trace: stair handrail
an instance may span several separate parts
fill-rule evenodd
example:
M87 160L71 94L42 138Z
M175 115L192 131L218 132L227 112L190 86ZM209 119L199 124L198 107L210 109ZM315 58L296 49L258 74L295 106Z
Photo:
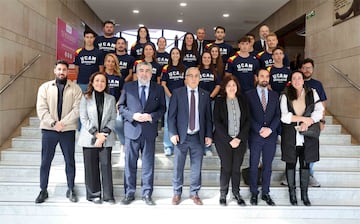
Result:
M2 87L0 91L0 95L8 88L22 75L38 60L41 56L41 54L38 54L26 64L24 66L18 73L14 76Z
M348 74L343 73L340 69L335 66L331 64L328 66L331 68L338 74L343 78L351 85L356 89L359 91L360 91L360 86L357 84L352 80L348 77Z

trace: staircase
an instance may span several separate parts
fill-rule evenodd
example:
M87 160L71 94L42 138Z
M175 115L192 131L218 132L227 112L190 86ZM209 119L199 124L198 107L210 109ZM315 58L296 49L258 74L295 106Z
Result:
M63 156L59 147L51 168L49 183L49 198L44 204L35 204L34 200L39 192L39 170L41 158L41 134L39 128L39 120L35 117L30 117L29 126L21 128L21 136L12 139L12 148L0 151L0 224L15 223L82 223L86 222L93 223L102 221L130 221L138 223L145 221L149 223L197 223L217 222L236 223L243 221L255 222L300 223L307 221L311 223L337 223L345 219L347 223L359 223L360 219L360 145L351 145L351 135L341 134L341 125L333 124L332 116L326 116L326 128L322 133L320 139L320 154L321 160L315 164L315 176L321 184L321 188L309 188L309 197L313 206L305 208L300 200L299 186L297 190L300 207L290 206L287 188L279 184L286 164L280 160L280 149L279 144L273 164L273 172L270 193L277 206L269 207L261 199L258 206L250 206L249 199L250 195L248 186L242 183L241 192L248 206L240 207L229 198L229 203L227 207L221 207L218 202L219 196L219 170L220 164L218 156L204 157L202 177L202 187L200 194L205 206L195 206L189 198L189 161L187 161L185 175L185 184L182 203L178 206L171 205L172 189L171 183L172 177L173 157L163 156L162 131L156 144L155 175L153 197L158 206L148 207L140 200L141 196L136 194L138 200L127 206L121 205L119 202L123 196L124 157L119 148L119 142L113 149L113 166L114 192L117 203L113 205L96 205L86 201L85 196L83 157L81 147L76 146L76 175L75 184L80 199L78 203L70 203L64 195L67 189ZM248 152L245 157L243 167L248 167ZM140 192L140 180L138 180L137 194Z

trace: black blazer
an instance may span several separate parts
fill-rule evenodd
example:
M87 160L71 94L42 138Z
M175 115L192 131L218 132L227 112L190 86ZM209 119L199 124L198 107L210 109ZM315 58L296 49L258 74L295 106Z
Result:
M228 133L228 113L226 99L225 97L217 97L215 100L214 110L213 114L214 118L214 123L215 127L214 138L215 143L221 142L225 143L229 143L233 139ZM250 125L250 118L249 109L246 101L241 94L238 98L241 113L240 122L240 131L237 137L241 140L240 147L245 147L246 149Z
M255 50L259 52L266 50L266 48L265 50L261 43L261 40L257 40L257 42L256 40L253 47L254 49Z

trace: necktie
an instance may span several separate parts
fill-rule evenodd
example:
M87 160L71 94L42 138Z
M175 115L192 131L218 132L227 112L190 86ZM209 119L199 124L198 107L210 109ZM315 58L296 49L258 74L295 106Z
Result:
M266 51L267 50L266 41L263 41L263 50Z
M142 87L141 98L140 97L142 106L144 109L146 102L146 95L145 91L146 87L145 85L140 86Z
M57 109L58 115L58 119L61 120L62 111L63 97L64 86L65 88L64 84L58 84L58 102Z
M266 109L266 102L265 91L263 88L261 91L261 102L264 112Z
M202 41L198 42L200 43L199 46L199 56L203 55L202 54L203 48L203 42Z
M195 96L194 92L196 91L192 90L191 91L190 109L189 124L189 128L192 132L195 128Z

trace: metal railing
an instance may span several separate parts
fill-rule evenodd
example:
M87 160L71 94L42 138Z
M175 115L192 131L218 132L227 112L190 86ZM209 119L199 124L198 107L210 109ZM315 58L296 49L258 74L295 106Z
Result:
M360 86L349 78L348 76L349 75L342 72L342 71L335 66L331 64L328 66L332 69L343 78L352 86L359 91L360 91Z
M8 88L23 74L41 57L41 56L42 55L38 54L21 69L17 74L12 77L11 78L8 83L7 83L1 88L0 93L1 94Z

